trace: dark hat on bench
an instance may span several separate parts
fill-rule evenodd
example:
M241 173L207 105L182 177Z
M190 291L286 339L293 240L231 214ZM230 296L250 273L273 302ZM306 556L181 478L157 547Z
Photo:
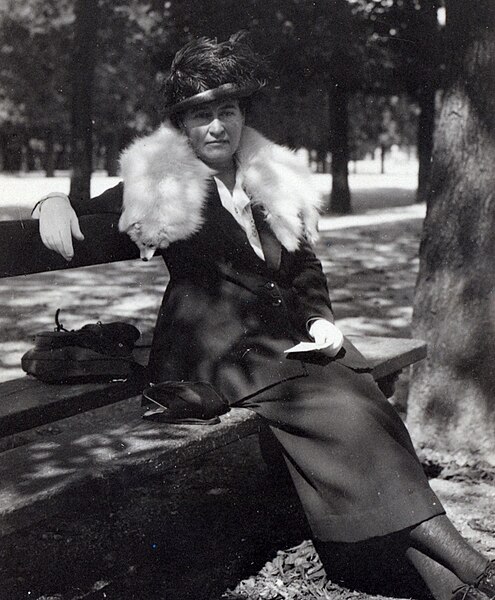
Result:
M175 423L201 423L210 424L219 422L218 416L230 411L229 403L221 397L208 382L188 382L166 381L147 387L143 392L143 405L149 407L143 418L160 422Z
M214 40L204 37L191 41L178 51L172 63L169 75L163 84L163 117L172 116L196 106L218 100L245 98L251 96L264 86L266 69L262 60L247 41L247 32L240 32L230 37L227 41L220 43Z

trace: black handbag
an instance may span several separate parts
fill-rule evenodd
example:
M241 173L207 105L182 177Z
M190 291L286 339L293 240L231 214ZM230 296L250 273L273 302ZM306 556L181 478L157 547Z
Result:
M59 320L60 308L55 313L55 331L44 331L34 335L34 347L26 352L21 359L22 370L43 382L54 383L97 382L127 379L135 370L143 368L133 358L133 348L140 335L139 330L131 324L120 322L86 324L79 330L66 330Z

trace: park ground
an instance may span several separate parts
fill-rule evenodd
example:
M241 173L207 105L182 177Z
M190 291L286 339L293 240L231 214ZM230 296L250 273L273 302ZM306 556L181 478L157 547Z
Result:
M298 506L287 487L271 478L252 437L177 469L160 475L132 490L109 490L107 497L83 499L80 507L70 509L58 518L3 538L0 547L0 600L74 600L78 599L149 600L292 599L329 598L366 600L366 596L351 593L325 581ZM415 163L390 163L385 176L377 173L374 164L362 164L351 178L355 213L349 216L323 216L320 223L321 235L317 250L327 274L337 320L344 332L409 337L414 287L418 266L418 252L425 207L414 203L416 172ZM33 333L52 327L54 311L61 307L64 326L74 329L90 321L126 320L147 331L151 328L167 277L159 258L147 264L136 261L77 270L0 280L0 381L21 376L20 355L30 347ZM467 460L462 464L427 464L432 483L459 529L480 549L495 557L495 490L493 474L478 469ZM0 176L0 219L25 218L37 198L47 191L68 189L68 178L62 175L54 179L30 176ZM406 412L407 374L402 377L393 401L402 414ZM115 181L103 176L93 178L94 194ZM330 186L329 176L317 175L314 180L324 194ZM38 434L50 436L50 428L41 428Z

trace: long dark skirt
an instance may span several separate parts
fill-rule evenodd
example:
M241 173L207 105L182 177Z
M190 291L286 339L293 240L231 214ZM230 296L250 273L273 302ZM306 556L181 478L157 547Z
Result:
M336 361L325 366L307 365L309 375L282 382L247 399L243 404L265 418L283 449L283 454L314 536L322 541L355 542L393 533L415 525L444 512L442 505L430 487L412 445L410 437L400 417L381 392L369 373L358 373Z

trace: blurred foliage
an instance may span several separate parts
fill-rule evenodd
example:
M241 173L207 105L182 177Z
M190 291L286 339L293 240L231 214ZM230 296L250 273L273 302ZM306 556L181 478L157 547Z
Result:
M6 151L4 159L9 167L8 158L13 158L15 167L16 150L20 152L17 141L32 138L44 138L49 131L61 139L65 136L69 128L68 105L69 100L68 69L70 55L68 47L74 18L71 2L67 1L15 0L1 2L0 7L0 117L1 134L10 136L12 154Z
M367 154L373 152L378 146L385 151L390 150L393 145L409 147L414 146L416 139L417 105L413 104L405 95L385 96L358 93L353 96L350 102L350 111L353 116L350 126L351 159L356 160L363 159Z
M351 153L355 157L381 144L385 135L399 143L411 143L418 110L408 100L414 101L424 85L439 85L441 38L436 16L439 0L248 0L241 2L230 0L100 0L100 24L98 34L98 60L95 77L94 130L97 165L115 171L118 152L133 137L157 125L158 90L177 48L192 37L203 35L224 39L239 29L249 29L254 44L267 59L273 72L272 83L259 106L254 107L253 120L270 137L294 147L306 147L323 155L329 148L329 91L332 85L343 85L350 93L351 126L350 133ZM74 0L1 0L0 5L0 143L3 168L19 168L23 151L33 154L59 150L58 168L67 166L65 149L70 137L70 63L73 38ZM40 165L31 156L30 169Z

